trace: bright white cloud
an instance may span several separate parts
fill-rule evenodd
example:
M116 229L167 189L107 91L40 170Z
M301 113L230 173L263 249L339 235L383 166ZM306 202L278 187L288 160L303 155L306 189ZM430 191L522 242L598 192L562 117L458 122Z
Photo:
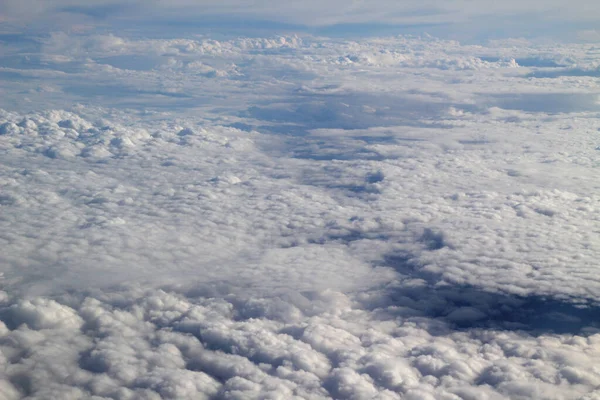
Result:
M469 331L453 332L448 325L408 314L400 319L391 320L355 306L342 294L329 292L318 298L308 299L298 294L295 299L189 299L177 293L158 291L141 291L131 288L126 292L103 293L102 301L90 296L72 308L62 305L62 309L84 321L84 330L65 325L43 326L43 313L49 308L46 301L35 299L30 303L39 316L38 320L27 317L27 325L14 326L23 321L15 308L12 330L3 332L0 338L0 348L10 359L3 372L8 379L1 387L8 398L19 398L18 388L32 398L59 397L144 398L187 399L282 397L304 399L346 398L351 399L449 398L469 396L492 399L523 398L574 399L591 392L599 383L597 334L586 337L545 334L534 338L522 332ZM294 309L296 316L286 322L270 312L278 303ZM390 305L378 312L397 312L399 318L403 312ZM304 308L303 304L321 304ZM23 379L29 382L24 390Z

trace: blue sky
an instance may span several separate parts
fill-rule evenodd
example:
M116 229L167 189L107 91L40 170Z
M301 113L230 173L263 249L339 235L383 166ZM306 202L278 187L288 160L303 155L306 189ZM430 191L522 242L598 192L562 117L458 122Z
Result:
M19 32L40 33L59 30L83 32L92 30L133 31L143 34L161 34L167 36L176 32L248 34L303 32L331 36L363 36L387 34L420 34L427 33L440 37L456 38L465 41L476 41L512 37L547 37L564 40L595 40L598 23L596 16L600 14L600 3L587 0L521 1L512 0L499 2L489 0L475 1L456 0L402 1L377 0L373 1L326 1L281 2L275 1L252 2L241 0L213 1L191 1L187 0L142 2L132 0L121 2L98 0L83 3L70 0L41 1L37 0L18 1L8 0L0 4L0 32L9 33Z

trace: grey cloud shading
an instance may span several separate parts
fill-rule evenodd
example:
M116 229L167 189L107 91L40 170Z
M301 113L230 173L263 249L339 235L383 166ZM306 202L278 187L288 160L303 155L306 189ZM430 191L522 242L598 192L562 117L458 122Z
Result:
M54 12L63 13L81 14L90 17L101 19L105 19L109 17L113 17L123 13L132 8L132 6L125 3L111 3L87 6L75 5L68 5L61 7L55 8Z
M542 70L533 72L529 74L530 77L539 78L549 78L572 77L600 77L600 68L559 68L561 69L549 70Z
M541 94L533 93L521 93L513 95L508 94L492 96L492 104L502 108L530 112L559 113L579 112L588 111L600 111L600 104L598 101L598 95L592 94L562 93L545 93Z
M300 94L289 99L290 103L264 106L254 106L239 115L258 120L257 125L264 121L274 124L264 126L264 129L280 133L305 134L309 131L317 129L363 129L374 127L421 124L423 120L435 120L441 116L450 105L441 101L432 101L428 102L408 96L402 96L382 95L376 96L360 93L351 93L347 94L310 94L304 95Z

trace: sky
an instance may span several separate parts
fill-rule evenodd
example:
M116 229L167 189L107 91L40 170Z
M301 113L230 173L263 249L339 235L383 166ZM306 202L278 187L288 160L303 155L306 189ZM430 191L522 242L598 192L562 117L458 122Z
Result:
M77 1L63 0L44 1L34 0L19 1L7 0L0 5L0 20L4 26L4 31L45 33L56 30L84 31L93 29L126 30L150 34L158 29L166 33L170 30L192 32L218 32L222 34L258 34L263 32L300 31L316 34L352 36L403 33L428 33L472 42L509 37L548 37L558 40L574 41L597 36L598 24L596 15L600 14L600 6L595 2L587 0L516 1L512 0L499 2L491 0L472 1L464 0L391 1L387 0L365 1L319 1L285 2L269 0L259 2L230 0L222 1L198 1L186 0L164 1L90 1L83 4Z
M4 1L0 11L0 399L315 399L459 400L464 399L600 399L600 185L597 180L600 154L600 56L595 3L582 1L426 2L138 2Z

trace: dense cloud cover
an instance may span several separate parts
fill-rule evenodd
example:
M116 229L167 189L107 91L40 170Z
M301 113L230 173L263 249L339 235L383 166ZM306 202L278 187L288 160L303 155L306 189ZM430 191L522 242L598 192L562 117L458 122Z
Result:
M130 287L127 291L92 294L84 298L63 298L63 304L39 298L19 301L4 310L4 318L8 323L0 338L6 380L0 382L0 391L6 399L16 399L26 394L31 398L49 398L240 399L291 398L306 399L401 399L532 399L596 398L591 393L600 381L598 370L600 335L530 335L518 330L475 329L455 330L451 322L431 318L407 307L391 306L368 310L348 296L334 292L251 299L230 295L224 298Z
M523 41L494 42L483 48L430 38L400 37L353 41L293 36L225 39L137 39L125 36L52 34L27 46L6 42L1 58L0 170L0 398L69 399L595 399L600 397L600 281L597 262L600 251L600 193L596 174L599 152L598 57L594 45L536 45Z

